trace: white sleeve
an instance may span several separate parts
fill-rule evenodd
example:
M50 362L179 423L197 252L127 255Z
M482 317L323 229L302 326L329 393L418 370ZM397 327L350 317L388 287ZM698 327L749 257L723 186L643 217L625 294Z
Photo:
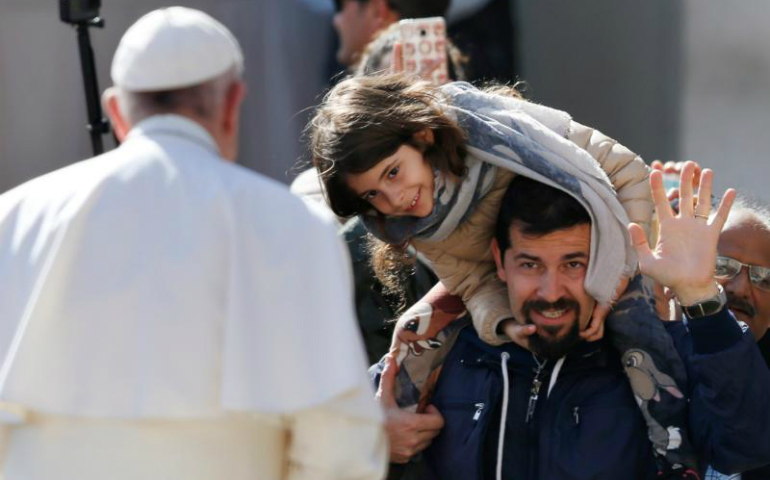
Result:
M289 462L288 480L374 480L384 478L387 470L388 460L387 439L383 429L379 422L346 414L346 404L352 402L356 403L370 398L355 398L364 396L369 397L369 392L363 388L350 392L324 405L294 414L289 418L290 434L288 458Z
M337 235L333 219L295 197L287 195L271 196L269 208L265 208L266 198L254 198L255 206L242 201L234 206L236 213L233 223L235 231L232 236L229 311L225 332L223 401L227 407L236 410L286 414L320 405L349 391L363 389L374 396L366 374L367 363L354 312L351 269L346 249ZM371 397L369 402L357 402L348 413L379 421L382 415Z

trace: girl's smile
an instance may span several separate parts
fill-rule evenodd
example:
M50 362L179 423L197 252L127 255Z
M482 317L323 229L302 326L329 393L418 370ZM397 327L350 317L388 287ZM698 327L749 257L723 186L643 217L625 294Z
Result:
M367 201L377 210L386 216L407 216L426 217L432 212L433 206L434 173L432 168L418 149L405 143L392 155L383 159L373 167L361 174L351 174L347 176L348 186L361 198Z

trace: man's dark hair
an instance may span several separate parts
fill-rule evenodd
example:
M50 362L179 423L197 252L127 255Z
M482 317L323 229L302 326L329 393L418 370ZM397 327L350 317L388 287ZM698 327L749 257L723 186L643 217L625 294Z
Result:
M517 226L524 235L541 236L557 231L570 228L577 225L591 223L590 216L583 206L573 197L563 191L529 178L518 175L511 182L503 198L495 227L495 236L502 255L511 246L510 233L511 227Z
M387 0L388 7L397 12L402 19L435 17L438 16L445 17L450 5L451 0ZM344 0L335 0L336 11L340 11ZM350 0L362 3L366 3L371 0Z

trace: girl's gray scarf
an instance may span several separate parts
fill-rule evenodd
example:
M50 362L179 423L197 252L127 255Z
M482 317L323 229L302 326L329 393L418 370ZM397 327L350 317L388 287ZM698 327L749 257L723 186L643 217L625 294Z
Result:
M566 139L570 118L566 113L513 98L484 93L467 83L457 81L440 88L446 96L443 112L455 120L467 135L466 175L458 184L437 173L434 192L434 209L428 217L385 217L373 214L363 215L363 222L374 236L387 243L402 244L415 237L427 241L440 241L446 238L474 209L491 187L497 168L502 168L531 178L564 191L577 199L588 211L592 219L590 260L585 282L586 291L603 305L613 300L615 290L622 276L629 276L636 270L637 259L626 230L628 218L616 196L609 178L590 154Z

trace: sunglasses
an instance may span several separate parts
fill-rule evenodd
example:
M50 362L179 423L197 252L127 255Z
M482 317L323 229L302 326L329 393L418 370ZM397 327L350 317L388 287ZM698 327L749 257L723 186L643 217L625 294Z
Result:
M749 274L749 278L752 284L761 289L770 291L770 268L754 265L745 264L735 259L724 256L717 256L715 272L715 277L719 279L731 279L737 276L741 271L743 267L747 267Z

